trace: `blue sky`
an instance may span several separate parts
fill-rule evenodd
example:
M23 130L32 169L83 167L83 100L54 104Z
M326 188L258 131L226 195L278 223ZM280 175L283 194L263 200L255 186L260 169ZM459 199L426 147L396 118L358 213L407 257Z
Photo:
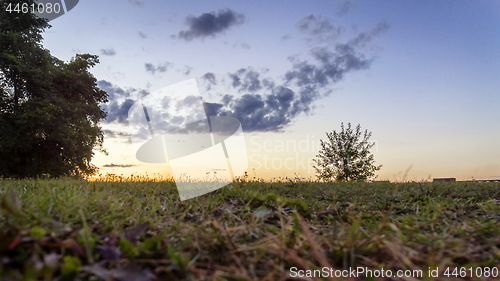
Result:
M231 115L241 117L247 145L250 175L269 178L281 176L314 176L310 161L317 153L317 141L325 136L325 132L340 128L340 122L358 124L373 132L372 138L377 144L374 151L376 163L384 165L378 174L381 179L400 180L408 169L407 179L421 180L429 177L492 178L500 176L500 94L500 1L192 1L86 0L65 15L50 22L52 26L44 35L44 46L60 59L69 60L77 53L99 54L101 63L92 70L101 87L113 93L113 99L106 107L111 117L102 126L108 131L104 141L110 156L96 154L94 163L102 168L101 173L169 173L169 165L145 164L137 161L127 135L126 116L120 110L128 99L134 101L146 94L192 78L202 79L208 73L213 73L219 86L231 84L231 75L244 68L240 78L252 82L255 76L263 88L256 92L242 86L227 93L234 98L225 110ZM264 114L282 119L255 119L257 115L243 115L251 109L250 99L241 98L260 95L263 101L281 86L290 89L297 104L296 110L291 106L280 112L274 111L270 103L262 107ZM337 76L328 76L323 84L320 76L299 84L308 66L318 72L325 71L328 67L337 69ZM289 149L281 152L280 143L288 140L312 144L306 149ZM308 87L313 88L310 101L301 100L300 92ZM206 26L208 13L215 19L216 27ZM275 83L272 89L263 87L265 78ZM351 47L350 53L342 53L339 46ZM336 64L332 57L340 57L345 60ZM329 56L330 60L326 65L319 59ZM274 162L274 167L266 168L265 161ZM287 169L283 161L291 158ZM358 61L347 60L349 54ZM284 96L278 96L277 100L284 102Z

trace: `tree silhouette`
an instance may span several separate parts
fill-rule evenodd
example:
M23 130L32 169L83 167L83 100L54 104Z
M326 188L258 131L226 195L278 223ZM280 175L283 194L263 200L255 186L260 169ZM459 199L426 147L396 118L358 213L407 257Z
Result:
M321 144L321 149L319 153L313 161L317 164L314 167L317 173L318 179L325 181L335 180L338 181L364 181L372 179L377 171L381 169L382 165L378 166L374 165L374 158L370 150L375 144L368 141L372 134L366 130L362 133L359 123L354 131L349 122L346 129L341 122L341 132L334 131L330 133L326 133L327 137L327 141L320 140Z
M106 117L106 113L101 109L100 104L107 101L107 93L97 88L96 79L88 70L99 62L97 56L87 54L77 55L69 62L64 62L52 56L42 45L42 32L49 26L46 20L38 18L32 13L9 13L4 10L8 3L31 3L35 1L0 1L0 172L0 176L17 177L33 177L45 174L55 177L76 174L92 174L97 169L90 162L94 154L94 147L102 150L103 134L98 122Z

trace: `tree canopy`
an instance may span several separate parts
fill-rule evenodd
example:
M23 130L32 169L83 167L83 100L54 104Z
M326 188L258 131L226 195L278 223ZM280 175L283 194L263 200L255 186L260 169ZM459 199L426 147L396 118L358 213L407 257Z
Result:
M349 122L346 129L341 122L341 132L334 131L330 133L326 133L327 137L326 141L320 140L321 144L321 148L319 153L313 161L317 164L314 167L317 173L318 179L326 181L334 180L339 181L366 181L374 178L376 171L380 170L381 165L377 166L374 163L374 157L370 150L376 144L369 142L372 133L365 130L363 134L359 123L354 131Z
M70 62L64 62L51 55L49 51L42 46L42 32L49 27L48 22L31 13L7 13L4 7L9 3L26 3L26 1L0 1L0 86L0 176L15 177L33 177L45 174L55 177L76 174L93 174L97 168L90 163L95 148L102 149L103 133L98 122L105 118L106 114L99 105L107 101L107 93L97 88L97 79L88 71L99 62L97 55L77 54Z

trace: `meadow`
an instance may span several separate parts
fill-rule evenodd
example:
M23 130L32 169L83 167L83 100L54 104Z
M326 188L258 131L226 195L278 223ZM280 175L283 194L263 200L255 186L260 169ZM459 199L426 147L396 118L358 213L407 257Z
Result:
M129 177L108 175L96 181L77 179L0 180L1 203L0 220L0 280L308 280L334 280L330 277L298 277L298 269L305 273L326 268L339 271L359 268L397 272L423 272L422 276L383 277L351 276L337 278L345 280L497 280L494 276L500 266L500 193L499 183L462 182L446 183L420 182L390 183L325 183L309 181L295 181L259 182L242 180L197 198L181 202L174 182L167 180L155 180L133 176ZM435 269L439 277L429 277Z

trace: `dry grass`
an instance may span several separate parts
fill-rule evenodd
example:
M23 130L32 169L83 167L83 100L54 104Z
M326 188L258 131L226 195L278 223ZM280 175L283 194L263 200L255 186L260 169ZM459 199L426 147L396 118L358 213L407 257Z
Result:
M108 176L97 181L73 180L0 180L3 210L0 214L0 280L331 280L327 278L292 278L291 268L316 270L327 267L340 270L357 267L365 267L375 270L423 270L423 280L453 280L442 275L447 267L500 267L499 183L391 183L239 182L192 200L180 201L174 183L166 179L151 180L143 177ZM428 268L441 270L441 278L428 278ZM392 280L414 280L410 278L392 278Z

